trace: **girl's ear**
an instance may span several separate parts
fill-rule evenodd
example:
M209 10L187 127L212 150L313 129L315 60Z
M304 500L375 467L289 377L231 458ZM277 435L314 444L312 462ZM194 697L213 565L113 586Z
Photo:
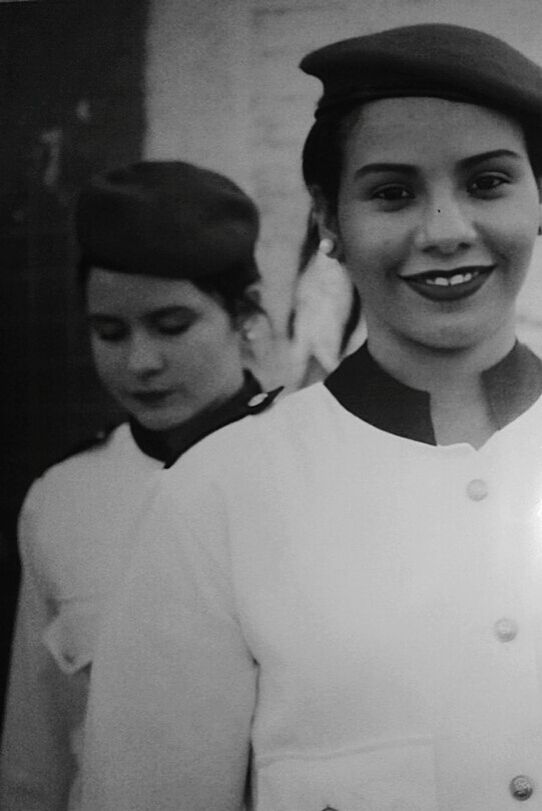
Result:
M262 303L262 293L261 282L257 281L244 291L244 301L234 318L234 327L239 337L242 358L247 368L256 368L264 346L269 340L269 336L272 331L271 320Z
M343 252L336 214L331 212L329 204L318 187L312 187L310 191L313 203L312 215L317 225L320 238L320 250L330 257L335 259L340 262L343 260Z

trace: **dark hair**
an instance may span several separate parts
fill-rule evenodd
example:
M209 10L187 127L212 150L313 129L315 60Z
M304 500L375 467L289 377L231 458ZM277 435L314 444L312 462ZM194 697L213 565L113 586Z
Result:
M317 253L320 241L319 227L314 215L314 211L312 206L308 213L305 233L299 250L297 268L297 276L301 277Z
M342 170L345 144L347 137L362 106L352 102L340 107L335 108L317 119L310 131L304 144L302 156L302 168L304 181L309 191L313 188L317 187L332 211L336 211L340 181Z
M258 286L260 279L260 275L256 266L249 267L233 268L230 273L211 274L207 276L188 280L202 292L220 301L224 309L233 320L246 318L258 314L268 316L260 301ZM91 271L98 266L82 253L77 266L77 276L84 302L86 299L87 284ZM116 272L115 269L104 267L106 271ZM169 278L167 277L158 277L153 275L152 278Z
M236 273L211 275L192 280L193 284L201 291L213 297L220 299L227 313L234 319L241 319L255 315L268 315L261 304L259 285L260 277L257 269L248 274L242 269Z
M318 188L332 212L336 212L344 155L344 148L348 136L363 108L363 104L351 102L320 115L309 132L303 148L302 159L303 178L308 189ZM542 177L542 132L539 124L525 119L521 120L512 112L511 117L520 123L524 133L528 157L534 174L537 179Z
M538 180L542 177L542 133L538 124L534 124L528 122L521 122L525 136L526 146L527 152L535 178Z

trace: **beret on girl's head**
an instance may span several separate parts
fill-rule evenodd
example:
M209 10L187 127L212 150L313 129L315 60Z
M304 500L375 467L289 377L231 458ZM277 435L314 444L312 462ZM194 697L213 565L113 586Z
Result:
M303 71L320 79L324 90L316 112L317 118L332 110L382 98L406 96L427 96L474 103L499 110L538 127L542 126L542 68L505 42L484 32L454 25L428 23L397 28L341 41L319 49L307 55L299 64Z
M96 175L80 193L75 214L76 233L84 265L118 272L197 281L205 277L223 274L245 274L248 280L258 278L254 250L259 228L259 216L255 204L235 183L219 174L182 161L144 161Z

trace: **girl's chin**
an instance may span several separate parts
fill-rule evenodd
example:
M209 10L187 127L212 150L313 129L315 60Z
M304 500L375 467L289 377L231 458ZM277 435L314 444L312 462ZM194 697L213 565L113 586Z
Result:
M459 352L477 349L483 347L489 348L493 343L496 350L501 346L503 337L501 331L488 328L484 329L478 324L471 327L466 325L442 328L431 333L419 336L414 342L428 350L436 352Z
M145 429L151 431L162 432L177 429L188 420L193 415L185 413L177 414L166 413L162 414L156 413L150 414L147 412L140 412L136 413L132 412L131 417Z
M405 329L405 338L409 332L411 340L419 343L429 348L433 347L437 350L458 350L473 349L483 346L488 347L493 344L497 347L514 335L515 331L515 308L513 304L505 307L478 306L462 312L441 313L432 318L420 319L419 325L412 323L409 328Z
M448 319L445 323L440 319L434 324L425 324L423 329L417 327L393 330L388 334L379 334L379 330L368 330L369 347L378 352L379 345L382 351L398 352L412 350L418 350L425 354L430 353L459 352L484 348L490 350L493 344L496 352L514 336L513 320L508 324L495 319L462 318L464 319Z

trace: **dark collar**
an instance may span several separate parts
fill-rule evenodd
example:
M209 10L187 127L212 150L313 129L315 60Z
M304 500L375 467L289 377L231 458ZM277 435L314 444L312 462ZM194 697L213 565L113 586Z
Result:
M258 394L262 391L261 386L251 372L244 370L244 384L235 395L220 406L212 411L197 415L175 429L164 431L152 431L143 427L134 420L130 420L130 428L134 440L143 453L164 463L167 468L180 456L202 439L220 428L245 416L248 412L247 406L251 398Z
M342 406L356 416L377 428L396 435L433 445L437 445L431 418L429 393L408 387L391 376L375 361L365 345L344 360L340 365L325 381L325 385ZM542 395L542 362L528 347L516 341L515 346L499 363L482 373L482 382L492 421L497 431L515 419L532 405Z

